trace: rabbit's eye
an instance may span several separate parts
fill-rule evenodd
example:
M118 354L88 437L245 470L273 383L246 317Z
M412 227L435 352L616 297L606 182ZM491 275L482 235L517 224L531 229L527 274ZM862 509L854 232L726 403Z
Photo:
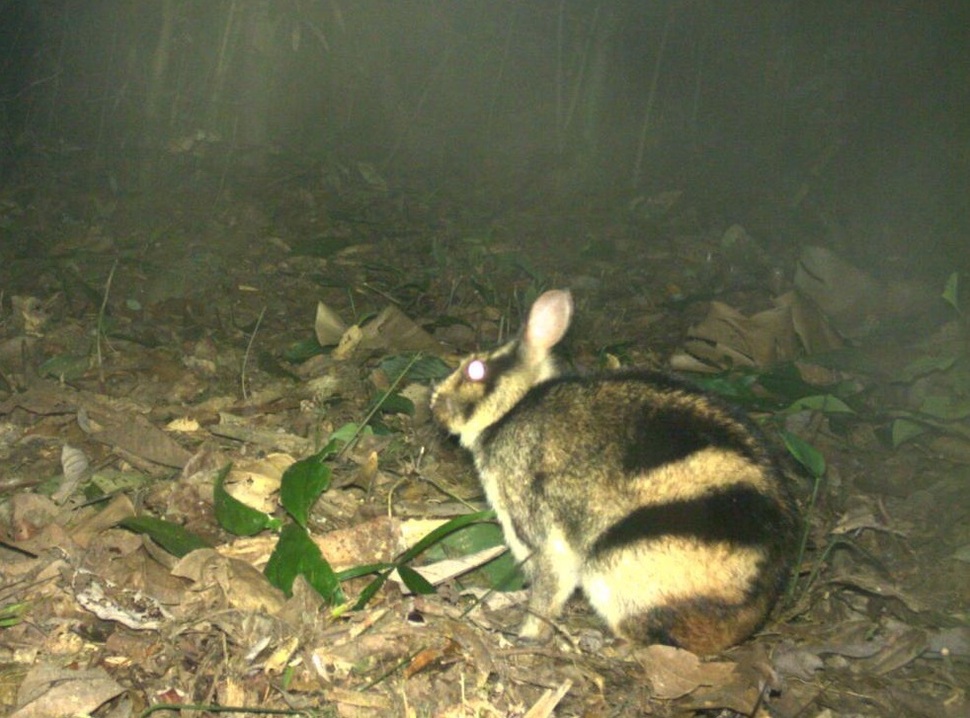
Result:
M470 362L465 369L465 375L468 380L474 382L480 382L486 377L486 366L484 361L477 359Z

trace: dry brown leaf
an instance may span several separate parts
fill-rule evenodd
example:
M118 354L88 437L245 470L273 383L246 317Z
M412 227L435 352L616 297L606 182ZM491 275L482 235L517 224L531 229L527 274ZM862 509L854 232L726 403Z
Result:
M789 306L782 306L761 312L751 317L747 317L729 305L717 301L711 303L708 315L703 321L688 330L688 338L682 351L676 353L671 359L671 364L675 369L683 370L700 366L708 372L734 367L763 367L777 362L794 358L798 350Z
M895 598L905 605L908 609L914 612L919 612L924 609L922 601L911 595L900 590L889 581L868 575L855 574L835 576L827 580L826 583L833 584L839 584L862 591L862 592L887 598Z
M364 351L400 352L407 351L436 351L441 347L434 338L394 305L389 305L372 320L362 327L362 335L357 349Z
M277 497L284 471L296 461L289 454L275 453L262 458L242 461L234 465L227 478L225 488L232 496L246 505L265 513L271 513L276 509L278 502Z
M843 378L839 372L812 362L803 360L795 361L795 366L798 371L800 379L808 384L818 387L824 387L831 386L839 382Z
M215 549L199 549L188 554L176 564L172 571L173 576L186 578L195 582L194 591L207 591L211 606L235 608L246 611L263 611L274 614L282 608L285 598L282 592L270 584L266 576L248 562L220 555Z
M346 330L347 326L338 313L322 302L318 302L314 327L316 339L321 346L325 347L337 345Z
M779 646L774 652L772 657L774 669L782 675L795 677L803 681L811 681L816 671L824 669L824 661L816 652L790 642L786 642Z
M190 458L191 454L160 429L152 424L144 417L138 414L113 414L89 412L83 409L78 412L78 425L92 438L148 462L169 467L181 468Z
M123 494L119 494L113 498L103 510L93 514L71 529L71 536L79 546L87 547L94 537L115 526L122 520L135 516L135 508L129 497Z
M55 522L62 510L48 497L34 493L18 492L9 499L9 509L10 515L9 522L10 538L17 542L29 541L51 524Z
M716 686L730 681L734 674L735 664L722 662L702 663L697 655L682 649L661 645L652 645L635 651L634 657L643 668L652 688L652 694L658 698L671 700L687 695L701 686Z
M843 341L837 332L831 327L827 318L817 305L799 293L792 291L778 297L774 301L777 306L786 306L790 309L793 328L800 341L807 354L821 353L843 347Z
M100 706L122 693L124 689L101 668L74 670L41 662L31 669L20 686L17 697L17 707L8 718L47 718L65 715L90 715Z
M849 338L864 337L886 321L916 317L930 310L937 300L936 293L916 282L901 280L882 283L825 248L810 246L804 248L798 262L794 278L796 288L815 303L829 319L838 331Z
M312 538L336 571L358 565L390 560L407 548L402 534L399 520L391 517L378 517L345 529L336 530L323 535Z
M924 653L928 647L928 639L925 631L915 628L904 628L899 632L891 635L881 651L872 657L858 662L854 667L858 671L868 675L884 675L910 663Z
M802 645L801 649L818 655L833 654L853 658L864 658L874 655L880 651L885 643L880 635L872 635L873 624L867 620L854 620L831 626L819 641Z

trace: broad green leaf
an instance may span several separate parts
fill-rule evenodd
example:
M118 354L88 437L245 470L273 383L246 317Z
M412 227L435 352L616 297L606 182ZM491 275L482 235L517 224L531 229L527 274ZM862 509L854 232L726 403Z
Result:
M758 385L771 394L778 397L780 401L789 403L801 397L812 394L818 391L818 387L807 382L803 378L802 372L794 362L790 361L771 366L755 375L756 380Z
M443 378L451 373L452 369L440 359L434 356L423 355L414 362L412 355L404 354L386 357L380 363L380 368L387 377L399 377L403 371L407 371L406 380L423 382ZM413 361L410 369L406 368Z
M393 414L404 414L409 416L413 416L415 410L414 403L409 399L397 393L387 394L382 393L373 399L367 410L369 412L377 406L382 413Z
M291 596L294 579L299 575L304 575L311 586L326 600L331 604L336 604L345 600L335 573L305 529L297 524L287 524L282 531L276 546L267 563L264 573L272 584L282 590L287 596Z
M130 531L148 536L170 554L180 558L197 549L212 547L206 541L177 524L151 516L137 516L124 519L117 524Z
M440 559L471 554L485 549L504 544L504 539L501 527L489 521L470 525L449 535L436 546L427 551L428 558ZM490 587L503 591L521 590L525 583L524 575L517 568L517 562L510 552L505 552L499 556L465 575L464 579L473 582L481 576L481 582Z
M486 510L456 517L443 524L430 532L400 555L394 563L399 566L408 563L427 549L455 531L474 523L493 520L495 516L494 510Z
M801 465L807 469L814 478L818 478L824 475L826 468L826 463L823 455L813 446L796 435L783 430L779 432L786 447L790 453Z
M932 373L945 371L951 368L958 358L956 355L946 355L942 356L923 356L911 362L900 371L899 381L906 382L910 382L921 377Z
M310 510L321 494L329 488L332 474L330 466L326 462L337 452L338 442L332 438L326 446L315 454L300 460L291 465L284 473L281 481L280 500L284 508L299 525L305 528Z
M435 587L422 576L414 569L405 565L401 565L396 568L404 584L412 593L426 595L435 593Z
M357 600L354 605L354 610L362 610L384 584L388 578L389 572L383 572L376 576L360 593Z
M366 434L370 431L366 426L362 431L357 424L352 422L343 425L330 434L330 438L331 442L336 441L346 443L352 440L358 433Z
M266 529L277 529L280 524L279 520L246 505L231 496L224 488L224 481L231 468L231 464L223 468L216 477L214 488L214 512L220 526L224 529L237 536L252 536Z
M751 388L753 382L751 375L737 374L717 374L715 375L700 375L692 378L692 382L707 391L728 398L739 400L754 399L754 394Z
M52 357L41 364L37 371L40 376L71 380L79 378L85 374L91 366L91 357L60 354Z
M295 342L287 347L282 354L285 360L295 364L301 363L319 354L323 353L323 349L314 337Z
M919 412L931 417L947 421L961 420L970 417L970 399L949 396L931 395L924 398L919 408Z
M892 443L895 448L906 442L926 432L928 427L918 422L904 418L893 420L892 429Z

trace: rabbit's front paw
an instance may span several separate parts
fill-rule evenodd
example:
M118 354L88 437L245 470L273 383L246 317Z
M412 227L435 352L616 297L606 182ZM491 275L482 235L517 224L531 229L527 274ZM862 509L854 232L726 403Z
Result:
M526 615L519 632L519 638L527 642L544 643L550 639L553 633L552 628L547 621L534 614L530 613Z

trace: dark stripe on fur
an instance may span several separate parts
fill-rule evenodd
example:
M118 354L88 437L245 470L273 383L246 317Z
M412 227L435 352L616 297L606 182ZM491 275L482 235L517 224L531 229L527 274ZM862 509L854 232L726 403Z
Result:
M486 396L492 393L504 374L515 368L521 363L518 355L519 349L517 348L502 356L485 358L486 374L484 381L484 391Z
M594 542L591 552L592 557L636 542L668 536L695 538L704 542L726 542L746 546L756 546L772 543L772 533L787 529L788 520L775 500L744 484L737 484L729 487L722 487L698 498L637 508L605 531Z

